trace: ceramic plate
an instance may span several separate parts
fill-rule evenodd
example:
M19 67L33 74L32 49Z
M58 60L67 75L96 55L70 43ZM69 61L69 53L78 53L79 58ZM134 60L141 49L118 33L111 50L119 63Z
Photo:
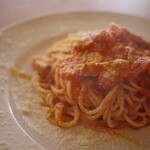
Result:
M26 134L33 140L37 142L43 148L50 150L78 150L105 150L150 150L150 127L145 127L139 130L134 130L128 129L124 131L133 137L139 140L145 144L144 148L136 145L129 141L125 139L118 136L112 136L105 133L98 133L82 126L78 126L67 129L63 129L52 125L45 119L45 111L39 104L40 98L37 94L33 88L30 80L21 78L14 75L10 70L11 66L15 64L18 68L24 71L29 73L33 72L31 61L33 56L38 55L44 54L45 51L49 49L52 44L56 41L65 37L68 33L73 32L80 30L86 30L101 29L106 27L113 22L123 27L127 28L134 33L138 34L150 42L150 28L150 20L142 18L131 16L119 14L96 12L77 12L75 13L71 13L51 15L33 19L16 25L12 27L6 29L2 31L0 35L1 57L1 63L0 72L5 72L5 74L2 73L3 77L5 76L8 80L7 84L7 90L5 91L5 95L8 99L8 101L3 100L1 106L4 102L6 105L1 109L4 111L10 109L11 115L16 121L16 126L20 126L22 130ZM9 131L13 131L13 126ZM1 126L1 130L5 128ZM0 84L3 85L4 83Z

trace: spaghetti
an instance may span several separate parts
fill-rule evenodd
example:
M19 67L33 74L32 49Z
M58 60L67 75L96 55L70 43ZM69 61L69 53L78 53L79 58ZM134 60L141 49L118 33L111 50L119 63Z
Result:
M88 31L84 32L82 31L68 35L66 39L56 43L44 56L37 56L33 58L33 63L36 71L32 79L33 85L42 98L44 106L48 107L47 118L50 122L61 127L71 127L79 123L93 127L104 127L114 129L124 127L140 128L149 124L150 122L150 44L137 35L131 33L127 30L112 24L107 29L100 31Z

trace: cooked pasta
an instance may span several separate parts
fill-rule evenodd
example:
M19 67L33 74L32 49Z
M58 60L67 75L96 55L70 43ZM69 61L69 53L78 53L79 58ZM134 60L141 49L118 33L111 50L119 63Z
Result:
M36 70L36 71L32 79L33 85L39 94L43 99L44 106L48 107L47 118L50 122L61 127L71 127L81 123L84 125L88 125L92 127L105 127L109 129L115 129L125 127L139 128L150 124L150 44L137 35L133 34L126 29L117 26L112 23L107 29L92 31L80 31L76 33L69 34L67 38L58 42L43 56L35 56L33 59L33 64Z

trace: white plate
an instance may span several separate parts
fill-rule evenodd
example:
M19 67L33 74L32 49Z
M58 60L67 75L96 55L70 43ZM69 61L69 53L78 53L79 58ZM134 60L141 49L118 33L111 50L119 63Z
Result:
M1 85L6 85L4 81L8 81L5 77L7 74L9 77L8 87L5 92L5 96L7 96L9 100L7 101L3 100L0 105L3 106L1 114L3 114L4 110L8 111L8 105L12 114L17 123L29 136L43 147L43 148L51 150L77 150L75 149L84 150L104 150L146 150L150 149L150 127L145 127L139 130L127 130L127 132L134 137L145 143L146 147L142 148L124 139L117 136L111 136L105 133L98 133L89 129L87 129L81 126L73 127L69 129L62 129L51 125L45 118L45 114L43 110L37 103L40 99L33 89L31 84L29 80L19 78L11 74L9 69L11 65L16 64L19 68L28 72L32 72L31 61L32 56L39 54L44 54L44 51L48 49L54 41L60 39L69 33L80 30L96 29L100 29L106 27L112 22L127 28L134 33L141 35L145 39L150 41L150 28L150 20L145 19L137 17L118 14L95 12L80 12L76 13L72 13L52 15L34 19L23 23L18 24L1 32L0 36L1 54L1 62L0 66L1 78ZM9 125L10 132L12 132L17 128L13 125ZM10 122L14 123L12 119L10 119L10 113L9 117L5 117L5 122L11 121ZM4 127L0 125L0 129L4 130ZM21 133L16 133L18 137ZM35 145L35 147L31 149L38 149ZM4 145L7 147L7 144Z

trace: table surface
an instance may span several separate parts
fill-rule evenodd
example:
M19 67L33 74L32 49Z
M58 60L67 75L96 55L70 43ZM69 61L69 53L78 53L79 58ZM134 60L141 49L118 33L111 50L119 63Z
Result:
M150 5L150 0L0 0L0 29L6 26L8 26L18 21L22 20L36 16L46 15L47 14L59 12L70 11L75 11L84 10L82 11L91 10L106 11L113 12L122 13L140 16L148 18L150 18L150 9L149 11Z

